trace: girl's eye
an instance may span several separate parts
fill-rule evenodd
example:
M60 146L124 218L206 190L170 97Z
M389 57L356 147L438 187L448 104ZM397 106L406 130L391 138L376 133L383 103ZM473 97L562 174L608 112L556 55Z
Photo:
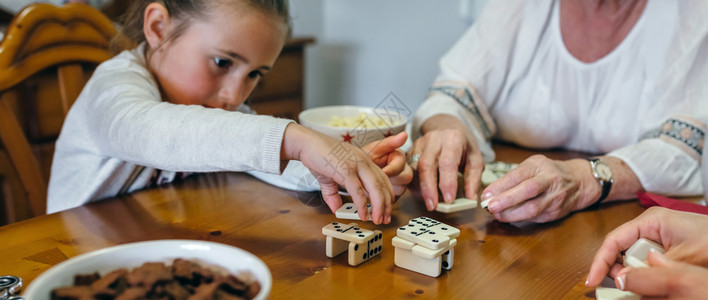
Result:
M218 68L226 68L230 67L232 63L230 60L219 58L214 58L214 62Z
M257 71L253 71L248 74L248 77L252 79L256 79L263 76L263 74L261 72Z

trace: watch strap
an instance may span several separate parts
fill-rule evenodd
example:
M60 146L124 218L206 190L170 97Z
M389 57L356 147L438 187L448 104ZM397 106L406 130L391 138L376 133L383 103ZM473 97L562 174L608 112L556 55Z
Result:
M594 207L599 206L602 201L606 199L610 192L613 182L613 178L608 181L603 180L598 178L598 180L601 186L601 194L598 200L597 200L591 205L588 207ZM601 163L601 160L598 158L588 158L587 160L591 163L591 167L594 174L596 172L595 167L596 163Z
M601 202L602 201L606 199L609 194L610 191L612 186L612 181L601 181L602 189L602 190L600 198L592 205L599 205Z

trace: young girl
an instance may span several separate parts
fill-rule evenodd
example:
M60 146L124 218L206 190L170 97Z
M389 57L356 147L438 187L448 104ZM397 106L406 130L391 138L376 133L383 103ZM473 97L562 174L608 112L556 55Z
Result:
M365 221L367 196L373 207L372 218L376 224L389 223L395 185L404 186L411 180L412 174L401 151L395 149L406 139L405 134L389 138L369 157L360 149L333 139L288 120L253 114L243 104L262 76L268 72L278 56L290 32L287 0L164 0L160 1L135 1L122 28L124 35L138 46L122 53L99 66L68 114L56 146L49 187L48 213L81 205L87 202L130 192L183 177L182 172L240 171L255 170L270 173L280 173L289 160L300 160L318 178L324 199L333 211L340 207L339 184L347 189ZM335 147L346 147L351 156L339 160L330 154ZM372 157L384 168L385 172L373 162Z

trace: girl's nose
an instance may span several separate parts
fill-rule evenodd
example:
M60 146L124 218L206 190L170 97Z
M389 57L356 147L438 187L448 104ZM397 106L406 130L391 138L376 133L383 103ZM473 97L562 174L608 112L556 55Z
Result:
M245 99L245 93L246 93L244 85L239 83L235 81L230 81L222 86L219 92L219 101L223 103L225 109L229 108L229 110L232 110L239 106Z

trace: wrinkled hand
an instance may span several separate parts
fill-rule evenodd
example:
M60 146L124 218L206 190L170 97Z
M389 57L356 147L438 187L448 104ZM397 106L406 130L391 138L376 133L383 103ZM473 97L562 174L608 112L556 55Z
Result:
M534 155L522 162L519 166L491 184L482 193L482 201L494 197L489 203L488 210L493 214L495 219L504 222L528 221L541 223L559 219L573 211L586 207L591 200L586 196L584 184L590 171L586 160L578 159L563 161L552 160L542 155ZM589 183L597 185L597 180L591 179Z
M408 154L409 158L417 154L421 155L418 162L412 167L417 170L420 183L420 191L429 211L435 210L439 201L438 190L442 193L444 202L451 203L455 200L458 187L458 172L463 172L463 177L465 197L477 200L477 193L481 184L481 176L484 166L482 155L472 132L453 116L443 115L438 115L427 120L422 127L425 133L422 138L417 139Z
M686 263L674 261L670 259L658 252L650 252L646 258L650 268L634 268L628 267L620 270L615 278L616 287L622 290L630 291L638 295L656 297L676 299L698 299L705 298L708 293L708 269Z
M398 196L402 195L406 190L408 184L413 180L413 170L406 162L406 156L404 152L398 148L402 146L406 141L408 136L406 132L402 132L396 135L388 137L382 140L373 142L363 147L364 152L368 153L370 158L378 167L382 168L383 172L388 176L390 181L393 186L394 194Z
M587 281L587 286L597 286L606 275L616 279L623 267L620 263L616 261L618 256L632 245L640 238L646 238L663 245L666 251L666 256L672 260L708 268L708 252L704 249L708 249L708 237L705 233L705 228L708 228L708 216L692 213L676 211L658 207L652 207L636 218L620 226L608 234L596 255L591 266Z
M293 159L300 160L311 172L319 182L323 198L333 213L342 205L342 200L339 194L339 185L344 186L358 209L361 220L367 221L367 198L371 200L372 210L372 220L375 224L390 223L391 218L392 202L394 198L393 188L387 176L368 156L363 150L348 143L338 141L325 135L297 124L289 124L286 129L281 150L281 159Z

